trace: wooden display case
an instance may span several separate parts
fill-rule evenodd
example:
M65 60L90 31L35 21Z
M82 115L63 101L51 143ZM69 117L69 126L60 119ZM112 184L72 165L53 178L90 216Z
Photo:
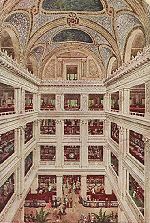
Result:
M102 94L91 94L89 95L88 106L88 110L93 111L99 111L103 110L103 101L104 95Z

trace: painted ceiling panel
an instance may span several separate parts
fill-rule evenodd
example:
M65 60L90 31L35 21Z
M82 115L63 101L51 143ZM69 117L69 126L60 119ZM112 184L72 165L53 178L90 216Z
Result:
M43 9L53 11L101 11L103 8L103 6L100 0L44 0L42 5Z

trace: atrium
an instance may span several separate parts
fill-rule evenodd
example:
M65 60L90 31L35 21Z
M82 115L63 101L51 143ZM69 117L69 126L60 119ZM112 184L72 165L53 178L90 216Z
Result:
M141 0L0 0L0 223L21 223L26 222L47 223L98 223L150 223L150 6L147 1ZM96 215L101 211L110 218L106 221L96 221ZM44 214L49 213L47 221L39 221L38 217L43 210Z

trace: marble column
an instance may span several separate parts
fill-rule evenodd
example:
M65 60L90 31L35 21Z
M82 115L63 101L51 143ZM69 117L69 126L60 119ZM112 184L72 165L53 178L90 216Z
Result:
M63 176L61 175L57 175L56 183L57 193L57 197L62 198L63 194L62 185L63 187Z
M22 109L22 104L20 103L22 103L21 88L17 87L19 88L15 88L14 91L14 95L15 103L14 104L15 108L15 112L16 114L20 114Z
M62 168L64 161L64 155L62 146L63 130L63 121L61 120L57 120L56 123L56 137L57 141L56 148L56 167L58 168Z
M87 194L87 175L81 175L81 197L86 200Z
M81 159L81 167L83 168L87 168L88 166L88 142L87 144L88 140L88 120L82 120L81 123L81 147L80 151L81 157L80 155Z
M129 112L130 108L130 89L123 89L123 94L122 107L123 111L122 109L123 114L128 115L129 115L130 111Z
M37 93L37 111L40 111L41 105L41 93Z
M146 118L150 118L150 81L148 81L145 85L146 91L145 97L146 95L145 99L146 97L146 111L145 116Z
M86 112L88 111L88 94L81 94L81 100L80 109L81 111Z
M150 221L150 139L148 138L146 138L145 141L145 189L144 200L145 198L144 202L145 210L144 209L145 217L145 223L149 223Z

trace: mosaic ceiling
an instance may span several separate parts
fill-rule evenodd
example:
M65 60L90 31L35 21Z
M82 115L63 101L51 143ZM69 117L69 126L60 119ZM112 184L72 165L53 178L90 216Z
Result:
M124 50L127 44L127 40L133 31L139 30L143 33L145 40L145 44L149 44L150 34L149 36L150 30L149 14L147 5L144 1L136 0L67 0L0 0L0 18L3 29L7 31L12 37L16 36L15 42L18 41L20 47L19 52L22 52L25 58L32 57L37 67L43 67L45 62L45 58L47 58L60 49L62 50L70 46L70 42L72 48L78 49L82 48L86 50L90 56L95 57L103 72L107 72L107 68L111 57L115 57L118 62L118 65L122 63L124 58Z

